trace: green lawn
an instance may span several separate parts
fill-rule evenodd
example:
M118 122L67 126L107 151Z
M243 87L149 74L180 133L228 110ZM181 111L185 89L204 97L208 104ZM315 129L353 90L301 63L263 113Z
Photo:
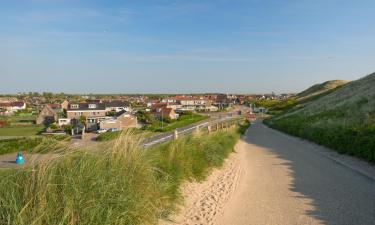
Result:
M42 131L44 127L43 125L33 125L31 126L26 126L8 127L0 128L0 136L33 136L38 134L38 132Z

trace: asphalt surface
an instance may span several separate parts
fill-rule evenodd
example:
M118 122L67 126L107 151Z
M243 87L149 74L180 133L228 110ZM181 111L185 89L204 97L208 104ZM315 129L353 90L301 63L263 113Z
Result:
M192 124L189 125L181 128L176 129L178 133L178 135L184 135L193 133L194 131L198 129L205 128L209 125L210 125L222 122L233 120L237 118L242 118L237 116L239 115L234 116L231 114L227 114L222 116L208 119L203 121ZM162 133L151 137L146 139L144 143L144 146L149 146L171 140L174 138L174 131L170 131L168 132Z
M225 225L272 225L276 224L285 225L319 224L360 225L375 224L375 178L374 167L364 162L343 158L332 153L327 153L326 149L310 143L281 133L266 127L258 121L248 131L245 137L240 151L242 171L234 194L227 203L219 220L218 224Z

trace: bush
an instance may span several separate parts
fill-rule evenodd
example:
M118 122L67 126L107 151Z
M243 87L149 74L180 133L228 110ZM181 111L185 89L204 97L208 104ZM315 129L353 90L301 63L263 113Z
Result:
M361 124L357 125L353 124L346 124L322 122L318 123L316 121L324 121L324 119L333 118L341 118L345 116L342 111L332 112L328 112L328 111L321 114L312 116L291 116L279 119L270 119L263 121L269 126L295 136L307 139L321 145L323 145L333 149L342 154L347 154L362 158L371 162L375 162L375 125L371 125Z
M251 124L247 119L246 121L240 124L239 123L238 129L238 133L242 135L243 135L245 134L247 129L251 126Z

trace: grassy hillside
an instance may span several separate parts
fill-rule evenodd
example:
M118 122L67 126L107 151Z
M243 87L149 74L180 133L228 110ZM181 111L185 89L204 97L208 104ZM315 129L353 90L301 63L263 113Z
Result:
M297 95L297 98L303 100L301 99L307 98L324 93L325 92L334 89L347 83L347 81L339 80L330 80L332 81L327 81L323 83L314 85L304 91L303 91Z
M311 100L306 102L302 105L295 106L293 109L265 121L269 126L293 135L308 139L336 150L341 153L346 153L360 157L375 163L375 73L356 81L350 82L343 86Z
M228 132L218 132L207 135L198 134L186 137L147 149L141 149L139 144L141 140L127 134L120 136L117 140L103 143L90 149L71 150L65 155L51 162L42 163L33 168L28 168L17 170L0 170L0 224L30 225L61 224L91 224L121 224L144 225L156 224L159 219L168 215L174 211L176 204L182 200L179 191L180 184L188 180L203 180L214 167L220 167L223 163L225 158L232 152L233 148L241 133L250 125L245 124L238 129L233 129Z

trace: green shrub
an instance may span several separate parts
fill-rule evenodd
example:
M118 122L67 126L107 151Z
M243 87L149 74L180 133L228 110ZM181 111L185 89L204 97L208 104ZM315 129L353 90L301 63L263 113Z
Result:
M243 135L245 134L247 129L251 126L251 123L247 120L244 122L239 124L238 129L238 133L242 135Z
M342 118L345 118L345 113L339 109L334 111L327 111L316 115L308 116L296 115L278 119L270 119L263 121L269 126L295 136L307 139L321 145L323 145L333 149L342 154L347 154L362 158L371 162L375 162L375 124L360 124L332 122L328 122L331 118L335 118L336 121Z

